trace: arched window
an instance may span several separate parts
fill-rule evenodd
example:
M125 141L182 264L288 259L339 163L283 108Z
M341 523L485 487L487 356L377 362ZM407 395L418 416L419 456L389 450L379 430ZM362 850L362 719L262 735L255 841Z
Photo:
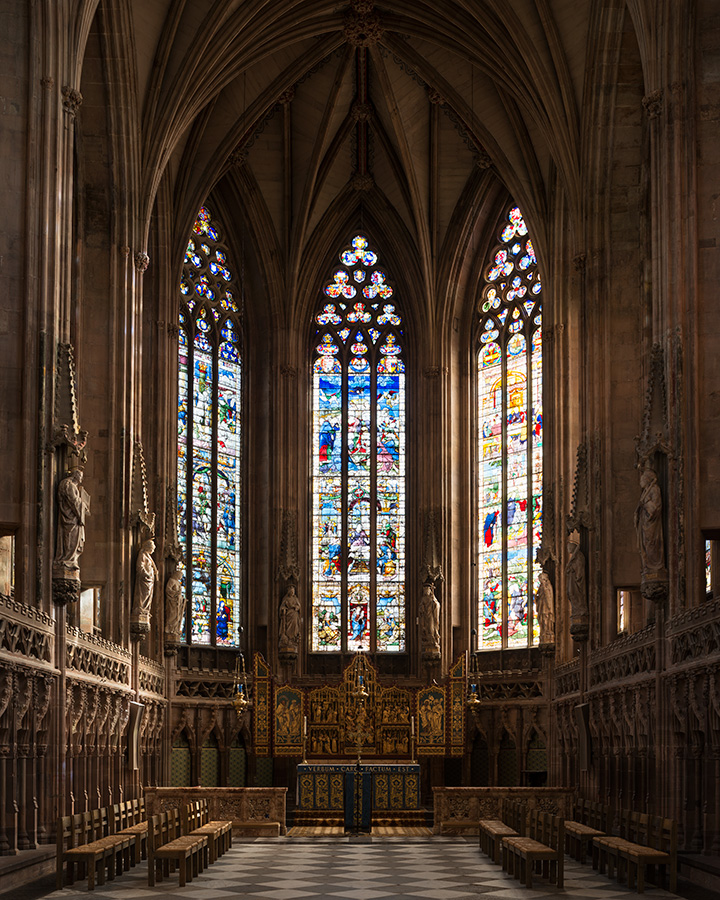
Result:
M184 634L188 642L234 647L239 643L241 551L241 358L239 308L233 275L219 229L206 206L199 211L187 249L180 289L178 388L178 531L186 562L182 586L188 603Z
M540 567L535 558L540 544L542 517L542 383L541 282L534 249L519 207L512 206L502 224L499 239L486 270L481 303L481 329L477 359L478 399L478 570L479 574L478 649L530 646L539 636L531 602L538 585Z
M365 237L358 234L339 257L341 263L324 289L321 307L316 315L313 346L312 559L312 651L403 651L405 647L405 370L402 346L402 321L394 302L393 291Z

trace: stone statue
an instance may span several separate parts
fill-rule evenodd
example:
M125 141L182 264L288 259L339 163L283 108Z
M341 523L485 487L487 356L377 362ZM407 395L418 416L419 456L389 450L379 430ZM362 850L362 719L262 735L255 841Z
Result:
M155 582L158 577L158 571L152 556L155 549L155 542L150 538L142 544L136 563L136 575L134 595L133 617L138 617L138 621L149 624L149 618L152 602Z
M664 553L664 544L662 520L662 497L656 474L651 467L645 467L640 475L641 496L634 517L638 546L642 559L642 574L655 573L663 570L665 566Z
M182 620L185 605L182 593L181 574L178 569L170 574L165 587L165 634L171 640L180 640Z
M423 584L421 600L419 607L419 616L421 632L421 644L423 653L440 654L440 634L439 630L440 618L440 605L435 595L432 583Z
M297 595L295 586L291 583L281 602L279 610L279 648L281 652L298 651L300 636L301 608L299 599Z
M70 471L61 481L58 487L58 504L59 510L56 555L53 565L64 570L79 571L79 558L83 551L85 539L85 517L89 514L90 496L82 487L83 469L77 468Z
M565 569L567 594L570 602L572 619L586 621L589 612L588 607L585 566L585 558L577 541L571 540L568 544L569 558Z
M553 644L555 639L554 633L555 623L553 586L546 571L542 570L539 577L539 585L536 594L536 610L540 631L539 644Z

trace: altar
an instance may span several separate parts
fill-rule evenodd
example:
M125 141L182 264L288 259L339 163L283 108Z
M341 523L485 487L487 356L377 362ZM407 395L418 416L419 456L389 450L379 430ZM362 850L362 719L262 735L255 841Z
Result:
M373 818L388 818L401 817L403 813L418 812L419 806L420 765L416 763L386 761L380 762L361 762L347 760L334 762L307 762L298 764L296 805L299 811L337 818L342 816L348 831L358 824L361 831L369 831Z

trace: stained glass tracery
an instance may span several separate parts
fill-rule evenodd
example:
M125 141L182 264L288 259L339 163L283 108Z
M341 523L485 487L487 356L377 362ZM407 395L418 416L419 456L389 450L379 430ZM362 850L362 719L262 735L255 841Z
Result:
M528 646L538 639L538 625L534 616L533 598L538 587L540 568L535 555L540 545L542 522L542 386L541 281L534 248L519 207L511 207L500 230L499 244L490 255L481 302L481 320L477 361L478 395L478 648L483 649Z
M238 645L240 624L241 526L241 384L242 372L239 309L235 296L234 279L218 228L206 206L199 211L186 252L180 294L178 377L178 536L187 563L182 582L188 606L183 630L188 642L232 646Z
M401 320L395 305L387 302L394 293L365 237L358 234L340 255L341 268L335 270L323 291L322 305L315 317L316 332L313 343L312 562L313 575L311 647L312 651L370 650L384 652L405 650L405 363L403 358Z

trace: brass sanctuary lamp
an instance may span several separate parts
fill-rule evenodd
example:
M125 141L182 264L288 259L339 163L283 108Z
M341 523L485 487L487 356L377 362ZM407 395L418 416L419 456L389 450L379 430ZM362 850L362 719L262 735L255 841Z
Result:
M252 701L249 694L250 678L246 671L245 666L244 656L241 651L236 658L232 697L232 704L240 721L242 721L246 714L252 708Z

